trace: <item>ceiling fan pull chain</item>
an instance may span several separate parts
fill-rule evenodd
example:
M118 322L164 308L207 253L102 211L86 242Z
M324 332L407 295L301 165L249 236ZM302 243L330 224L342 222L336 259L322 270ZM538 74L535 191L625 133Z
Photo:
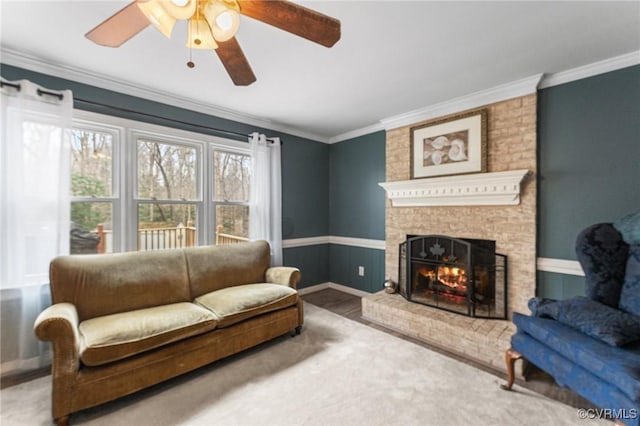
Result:
M195 67L195 63L192 60L192 50L190 47L189 52L189 59L191 59L187 62L187 66L190 68L194 68Z

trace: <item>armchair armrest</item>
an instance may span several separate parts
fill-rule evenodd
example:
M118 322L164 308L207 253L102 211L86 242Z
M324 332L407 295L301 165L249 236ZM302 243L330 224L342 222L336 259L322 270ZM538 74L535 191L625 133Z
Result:
M40 340L52 342L53 355L52 364L52 373L54 377L69 374L75 374L79 369L79 351L80 343L78 327L79 321L76 307L70 303L60 303L50 306L40 313L35 322L34 327L34 331L36 335Z
M301 274L298 268L292 267L272 267L267 269L266 274L266 283L272 283L286 285L294 289L296 289L301 277Z

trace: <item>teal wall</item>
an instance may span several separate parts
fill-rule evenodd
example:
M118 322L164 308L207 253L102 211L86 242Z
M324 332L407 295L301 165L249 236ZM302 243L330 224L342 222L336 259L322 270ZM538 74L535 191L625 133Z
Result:
M385 192L377 183L385 181L385 148L386 134L383 130L370 134L347 140L331 145L330 150L329 172L330 211L330 235L385 240Z
M377 183L385 181L385 148L386 134L383 130L348 140L331 145L329 166L330 220L329 228L331 236L359 238L385 241L385 192ZM384 250L331 244L329 252L330 281L364 291L373 292L383 289L385 256ZM364 276L358 276L358 266L364 266Z
M640 209L640 65L540 90L538 94L538 157L539 170L538 193L538 256L543 257L575 260L574 244L577 234L587 226L600 222L611 222L627 214ZM582 277L543 272L538 272L538 294L545 297L565 298L585 292Z
M133 111L139 111L156 117L116 110L111 108L92 106L78 102L75 108L196 132L228 137L199 127L204 126L248 134L256 131L281 138L283 142L282 151L282 194L283 238L288 239L304 237L328 235L329 229L328 211L329 207L329 145L315 141L276 131L225 119L124 94L7 65L0 63L0 72L3 78L10 80L27 79L53 90L72 90L75 98L96 102ZM325 255L308 255L308 248L292 248L284 250L284 263L293 266L298 266L303 272L302 287L328 281L328 246L314 249ZM176 123L175 119L185 123Z
M611 221L640 208L640 130L640 65L540 90L538 94L538 257L575 259L573 246L576 234L587 225L602 221ZM290 239L329 235L344 237L384 240L385 195L377 183L385 180L385 133L381 131L329 145L303 138L224 119L6 65L0 65L3 77L10 80L26 78L51 89L72 89L75 97L160 116L154 118L83 105L78 108L210 134L197 126L202 125L245 133L258 131L281 137L284 143L282 154L283 198L283 239ZM384 277L384 251L336 244L323 244L312 246L284 249L285 263L300 267L304 273L301 288L329 281L367 291L376 291L382 288ZM584 291L583 278L569 275L538 272L537 294L547 297L566 298ZM365 266L365 277L357 276L358 266ZM184 121L181 125L162 118Z

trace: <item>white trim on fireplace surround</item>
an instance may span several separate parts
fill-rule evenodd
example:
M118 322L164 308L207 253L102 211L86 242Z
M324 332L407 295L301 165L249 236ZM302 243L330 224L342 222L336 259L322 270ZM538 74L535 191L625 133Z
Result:
M524 169L500 172L467 174L424 179L417 179L405 181L383 182L378 184L385 189L387 196L391 201L393 207L440 206L466 206L489 205L518 205L520 201L520 184L530 171Z

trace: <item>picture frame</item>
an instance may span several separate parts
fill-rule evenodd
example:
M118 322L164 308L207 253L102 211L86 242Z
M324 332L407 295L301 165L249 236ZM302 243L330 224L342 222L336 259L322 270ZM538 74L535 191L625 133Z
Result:
M411 179L425 178L439 176L482 172L486 172L486 147L487 109L474 111L435 121L411 128Z

